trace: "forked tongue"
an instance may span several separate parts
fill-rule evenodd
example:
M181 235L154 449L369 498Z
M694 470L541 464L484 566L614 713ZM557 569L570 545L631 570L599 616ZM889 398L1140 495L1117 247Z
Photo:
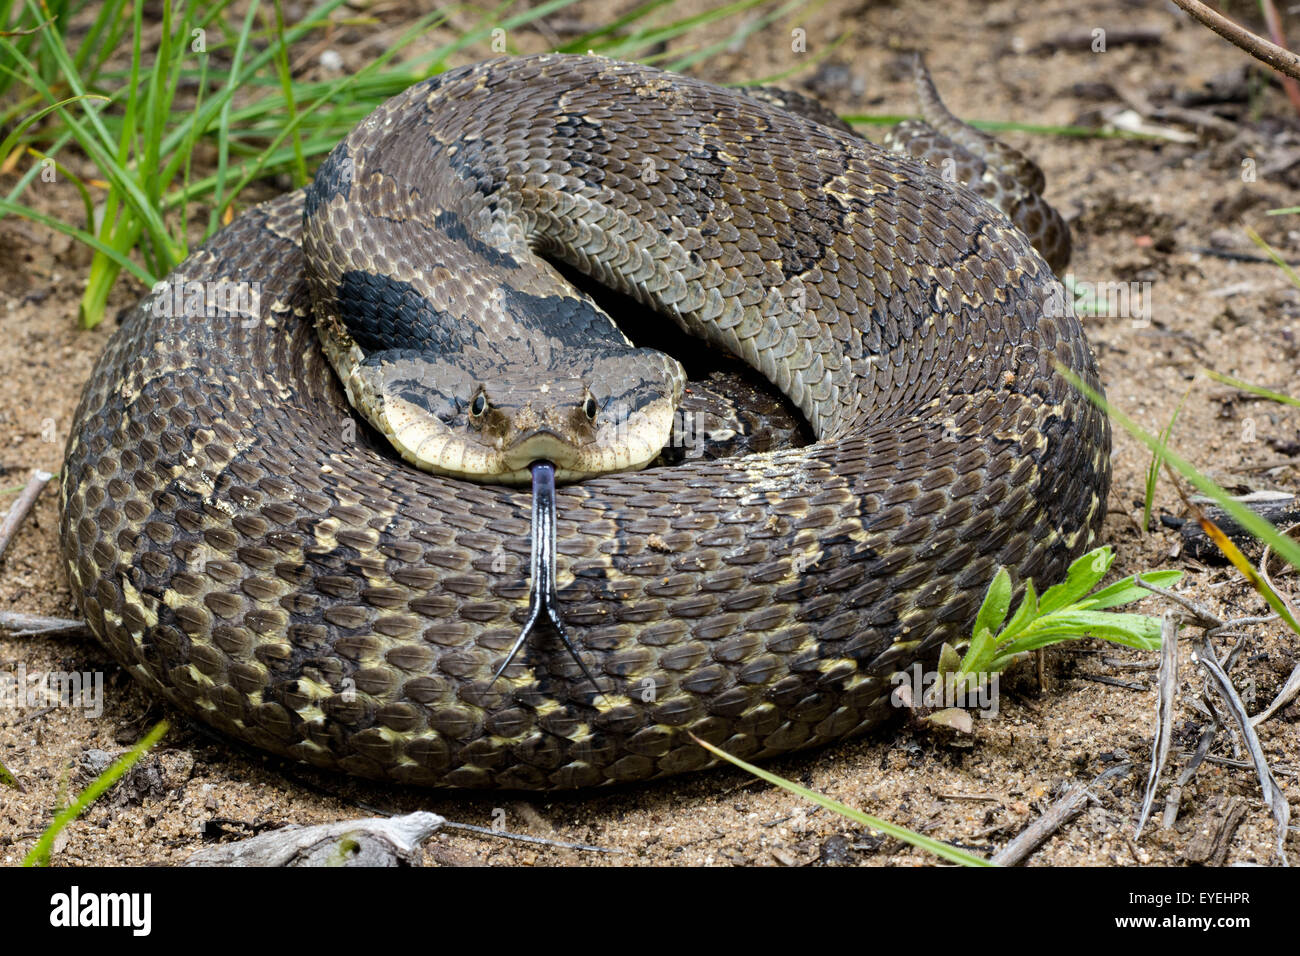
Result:
M592 686L600 694L599 687L569 638L559 613L555 571L556 543L555 466L551 461L539 460L529 466L532 478L530 601L528 618L507 657L494 674L490 688L509 665L529 636L544 618L549 623Z

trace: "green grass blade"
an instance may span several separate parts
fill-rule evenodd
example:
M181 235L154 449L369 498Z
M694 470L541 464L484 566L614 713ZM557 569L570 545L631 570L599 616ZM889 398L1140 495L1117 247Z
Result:
M60 811L22 862L24 866L47 866L56 836L69 824L79 816L122 777L142 756L152 749L169 729L168 721L164 720L154 726L139 743L112 764L83 790L70 806Z
M726 49L739 47L748 37L770 25L785 15L802 9L811 12L824 4L824 0L810 7L805 0L791 0L791 1L766 14L742 22L727 36L677 59L672 61L667 67L670 71L681 72L687 71L697 63L709 58Z
M1275 392L1243 381L1204 367L1201 371L1210 378L1218 382L1278 403L1300 407L1300 399L1281 393Z
M589 49L600 49L598 42L615 34L630 24L640 21L655 10L667 5L672 4L675 0L649 0L606 24L574 39L558 48L557 52L573 54L583 54Z
M430 75L442 72L450 57L490 36L494 29L503 29L508 36L515 29L573 5L578 0L551 0L502 20L498 19L501 13L516 5L515 0L508 0L480 18L479 25L461 33L454 39L436 49L424 59L432 66Z
M145 283L151 285L158 281L156 277L92 234L27 206L4 199L0 199L0 214L14 214L29 219L68 235L107 257Z
M0 165L2 165L10 152L18 142L22 135L26 130L49 114L60 110L71 103L86 99L93 99L107 102L110 98L94 93L70 97L47 106L22 120L0 144Z
M57 173L60 174L76 188L82 200L86 219L87 232L94 225L94 204L88 188L80 178L52 157L43 154L36 150L29 147L28 152L40 162L48 161L52 163Z
M616 58L637 59L648 61L648 57L637 57L638 53L661 43L665 43L692 30L749 10L768 0L737 0L732 3L682 18L666 26L638 32L601 50L602 54Z
M1268 544L1285 560L1294 567L1300 568L1300 542L1282 534L1269 522L1237 501L1214 481L1202 474L1188 462L1171 450L1165 449L1163 454L1167 462L1201 493L1212 499L1227 512L1251 535ZM1080 391L1123 428L1153 451L1160 447L1159 439L1148 433L1065 366L1057 365L1058 371Z
M245 186L260 174L265 167L267 159L282 142L297 129L299 125L324 105L334 102L339 93L357 78L378 70L410 42L426 30L430 22L442 14L434 12L405 33L398 41L373 60L362 70L352 76L343 78L335 82L325 94L318 98L283 127L268 147L266 152L256 160L231 191L228 202L240 193ZM574 0L559 0L566 4Z
M859 824L881 832L938 856L951 862L966 866L995 866L991 862L968 852L867 814L787 780L744 761L699 738L692 734L692 739L709 752L762 779L845 817Z
M226 191L226 182L228 165L231 100L239 84L240 68L258 8L257 0L253 0L248 7L237 38L230 71L223 87L208 103L206 111L197 111L193 121L201 129L206 129L206 124L215 118L217 125L217 167L208 224L205 234L211 235L220 228L222 216L229 202ZM250 65L250 70L255 72L256 67Z
M1245 231L1248 237L1272 259L1284 273L1292 284L1300 289L1300 277L1292 267L1257 232L1250 227L1246 227Z
M1174 427L1185 402L1192 392L1190 385L1159 436L1160 449L1154 452L1146 474L1144 493L1144 508L1141 529L1144 534L1148 531L1153 509L1154 495L1164 458L1164 451L1167 447Z
M1161 138L1155 135L1129 131L1087 127L1032 124L1009 122L974 120L964 120L970 125L989 132L1000 132L1011 131L1037 135L1093 139L1133 139L1152 140ZM906 120L917 120L922 118L913 114L848 114L841 117L851 125L892 126Z
M275 61L277 72L279 76L289 119L294 123L297 115L297 107L288 59L288 49L285 39L285 28L281 0L274 0L275 29L278 40ZM295 158L294 183L295 187L300 187L307 182L308 174L302 147L301 133L296 127L292 137L292 146Z
M95 77L98 71L97 66L105 60L115 46L112 38L116 32L119 36L122 24L116 22L125 19L120 13L127 0L108 0L99 6L95 19L82 40L74 57L74 64L79 74L84 77ZM99 57L96 66L88 69L87 64L92 54L98 53Z
M802 73L815 66L830 56L833 52L853 35L851 31L845 31L829 44L825 45L815 53L809 56L801 56L796 66L774 73L765 76L729 84L733 86L762 86L778 84L792 76Z

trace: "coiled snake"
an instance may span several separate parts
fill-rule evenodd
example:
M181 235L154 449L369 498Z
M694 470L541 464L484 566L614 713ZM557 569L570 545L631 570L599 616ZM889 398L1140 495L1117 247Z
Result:
M203 246L127 317L104 351L75 416L62 482L62 545L74 597L95 634L146 688L229 735L276 753L369 777L433 786L552 789L644 779L711 765L691 733L750 760L830 741L873 727L891 714L889 676L963 635L998 564L1046 585L1090 545L1100 527L1109 480L1109 426L1057 371L1058 362L1098 387L1092 355L1047 262L1001 212L934 169L782 108L779 93L756 98L645 67L596 58L549 55L496 59L422 82L378 109L323 165L314 186L253 208ZM672 361L635 353L662 373L653 400L640 400L630 373L571 372L601 314L538 256L582 270L761 372L805 415L818 439L810 446L586 478L554 489L557 605L582 665L546 634L534 633L495 682L528 614L531 498L526 489L431 474L404 462L424 440L391 443L352 411L330 360L347 375L354 398L420 412L498 452L511 425L485 426L489 406L515 421L559 407L578 430L628 422L678 389ZM490 356L512 354L525 368L562 371L548 407L541 374L492 379ZM463 354L470 367L449 385L422 366ZM245 309L213 296L213 290L252 290ZM310 282L303 243L321 259ZM521 325L534 330L527 347L511 338ZM313 292L328 314L313 328Z

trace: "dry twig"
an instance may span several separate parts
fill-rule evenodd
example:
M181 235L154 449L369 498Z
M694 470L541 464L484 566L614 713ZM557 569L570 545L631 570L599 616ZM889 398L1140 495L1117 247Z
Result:
M1166 611L1163 617L1160 668L1158 675L1157 726L1152 749L1152 759L1142 807L1133 839L1139 839L1152 807L1159 779L1166 763L1172 738L1174 704L1176 699L1178 654L1177 647L1177 624L1174 611Z
M57 635L79 636L88 634L89 630L84 622L76 620L27 614L16 612L0 611L0 631L8 632L12 637L26 637L40 635L50 636Z
M1018 835L991 859L993 863L1008 866L1017 865L1024 860L1061 827L1080 813L1089 799L1094 798L1090 792L1110 779L1128 774L1132 764L1122 763L1101 773L1088 784L1073 786L1036 821Z
M50 473L38 469L33 471L29 480L0 524L0 557L2 557L15 533L31 509L42 490L54 476Z
M557 848L609 854L623 854L625 850L608 848L591 845L558 841L546 838L500 830L468 824L446 821L443 827L466 831L476 835L492 838L499 838Z
M1270 771L1254 728L1245 707L1227 674L1220 665L1207 633L1203 638L1199 662L1206 670L1215 684L1242 736L1258 775L1265 802L1272 813L1277 824L1276 851L1283 866L1289 865L1284 846L1290 817L1290 808L1286 797Z
M1249 54L1289 77L1300 79L1300 57L1293 53L1256 35L1197 0L1173 0L1176 4L1191 16Z

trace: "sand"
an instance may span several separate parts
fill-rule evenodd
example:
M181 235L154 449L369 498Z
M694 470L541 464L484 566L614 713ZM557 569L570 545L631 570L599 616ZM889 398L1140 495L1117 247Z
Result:
M93 641L80 640L0 638L0 670L92 672L103 676L104 711L0 707L0 756L25 789L0 788L0 863L16 864L93 766L136 740L161 716L174 728L137 773L65 831L52 858L56 866L176 864L198 849L284 825L428 808L454 821L609 849L609 853L531 845L446 830L426 843L426 864L551 865L926 865L935 859L730 769L610 791L559 796L431 793L360 782L240 749L150 700ZM1256 89L1249 102L1192 106L1221 118L1203 128L1151 120L1189 141L1077 138L1009 133L1045 168L1051 200L1072 220L1076 248L1070 272L1080 281L1146 283L1150 313L1087 318L1108 398L1151 431L1161 427L1190 388L1174 437L1181 454L1234 490L1297 490L1298 410L1250 398L1195 374L1204 366L1268 387L1297 392L1299 293L1273 265L1228 260L1197 251L1213 244L1253 253L1243 229L1252 226L1289 259L1300 259L1297 218L1265 213L1293 202L1300 173L1300 125L1277 86ZM1031 856L1030 865L1179 865L1203 855L1196 834L1215 831L1237 803L1245 812L1217 862L1273 862L1273 825L1252 769L1227 763L1207 763L1185 788L1174 827L1151 826L1136 844L1131 838L1150 751L1155 703L1151 671L1126 667L1154 657L1090 641L1048 651L1041 676L1027 667L1003 680L999 714L963 734L901 723L872 736L771 762L770 769L862 810L983 854L995 853L1070 787L1127 760L1134 769L1095 792L1096 801ZM964 117L1034 124L1090 123L1130 101L1166 104L1170 92L1195 93L1248 61L1210 33L1155 8L1129 4L949 2L942 18L924 14L920 3L877 4L832 0L806 19L779 20L699 70L708 79L736 82L788 70L850 30L850 38L822 62L786 83L821 96L841 113L903 114L913 111L903 50L925 48L949 107ZM80 332L75 313L89 259L87 251L37 224L0 220L0 489L21 485L34 467L57 471L78 393L115 323L111 316L140 297L139 284L121 282L101 328ZM1115 573L1174 566L1187 572L1179 589L1226 616L1260 613L1264 604L1233 574L1183 558L1175 531L1139 532L1148 454L1118 430L1106 539L1118 552ZM0 609L61 616L75 614L57 551L57 496L50 487L0 563ZM1263 706L1300 660L1295 635L1270 624L1251 631L1232 677ZM1262 744L1294 806L1300 715L1294 704L1258 728ZM1180 772L1207 719L1199 704L1205 678L1186 662L1179 686L1171 773ZM1054 38L1097 25L1110 32L1146 26L1162 31L1156 45L1043 46ZM25 197L47 213L76 221L81 206L72 185L36 183ZM374 55L376 27L339 29L330 46L351 69ZM623 4L591 3L578 7L577 19L599 25ZM1157 515L1184 511L1167 478L1155 495ZM528 30L511 37L524 50L545 49L555 42L545 31ZM1239 760L1229 734L1221 732L1211 754ZM402 26L394 5L379 15L385 30ZM795 28L806 30L806 53L791 52ZM488 55L486 43L461 61ZM249 202L274 193L268 183Z

